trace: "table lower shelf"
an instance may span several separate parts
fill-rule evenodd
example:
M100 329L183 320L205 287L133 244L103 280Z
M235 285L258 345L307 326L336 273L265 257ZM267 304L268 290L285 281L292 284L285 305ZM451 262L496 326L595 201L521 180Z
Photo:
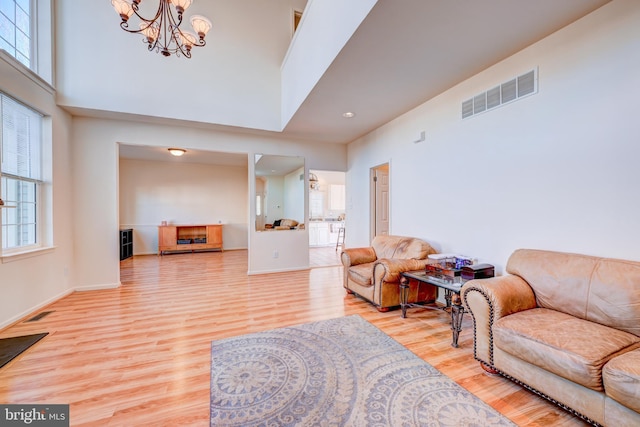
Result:
M422 272L406 272L401 274L400 287L400 303L403 318L406 318L408 308L415 307L444 310L450 312L451 319L452 341L452 346L458 348L458 340L462 327L462 321L465 310L460 297L461 284L453 284L446 282L432 280ZM418 287L423 284L439 287L445 289L445 296L446 306L442 307L426 305L426 304L407 303L410 286L410 280L414 280L418 283Z

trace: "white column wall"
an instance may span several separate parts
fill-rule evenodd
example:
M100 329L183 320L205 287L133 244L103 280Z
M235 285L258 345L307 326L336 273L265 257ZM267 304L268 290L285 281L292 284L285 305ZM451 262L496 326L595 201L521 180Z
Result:
M250 197L249 243L248 274L252 275L286 271L292 271L305 269L309 267L309 244L308 229L260 231L255 230L255 197ZM285 185L275 185L266 189L267 195L275 189L276 199L267 197L268 208L266 223L271 222L275 219L283 217L284 213L282 206L285 202L285 196L282 191ZM305 158L306 165L317 162L317 157L323 149L314 154ZM250 195L255 194L256 184L254 179L250 179ZM305 189L304 212L308 212L308 190ZM251 162L249 166L250 178L255 173L255 163ZM273 212L274 204L278 204L277 200L281 200L281 208ZM346 149L344 145L338 146L328 146L333 148ZM253 153L250 158L254 158L254 155L260 153Z
M158 146L166 147L176 145L188 149L206 150L249 154L252 160L255 153L304 156L311 168L333 170L346 170L346 147L342 145L315 144L286 140L282 138L235 132L225 132L196 128L77 117L73 120L73 160L74 182L72 187L75 195L74 222L76 229L76 287L84 289L117 286L119 282L118 231L119 227L118 160L118 144ZM255 208L253 166L252 161L248 170L249 191L246 195L249 208L245 213L249 226L249 260L261 260L284 244L274 237L263 238L260 245L254 245L252 239L255 234L253 214ZM300 268L306 262L296 257L281 257L279 267L280 271ZM300 238L288 243L287 249L294 253L307 252L308 240ZM306 232L299 232L300 236L306 237Z
M640 6L636 1L618 0L456 86L349 145L347 184L347 246L357 246L369 244L369 168L390 162L391 205L391 233L424 238L441 251L466 254L494 264L500 272L513 250L523 247L564 251L640 260L637 243L640 239L640 198L636 197L640 174L637 161L640 156L640 124L637 107L640 96ZM539 92L534 95L465 120L461 120L461 102L536 67L539 71ZM426 141L417 144L413 142L422 130L426 131Z

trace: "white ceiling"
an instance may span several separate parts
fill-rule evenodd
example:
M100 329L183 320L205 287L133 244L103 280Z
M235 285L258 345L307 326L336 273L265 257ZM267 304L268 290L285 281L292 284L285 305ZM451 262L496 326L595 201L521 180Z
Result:
M348 143L386 123L494 64L512 55L606 4L609 0L478 0L471 1L418 0L380 0L347 44L286 127L285 134L312 138L330 142ZM341 113L352 110L357 115L351 119L342 118Z
M321 142L346 144L364 135L481 71L555 32L605 4L611 0L476 0L472 1L430 0L380 0L325 73L283 131L281 136ZM144 156L146 150L122 147L121 156ZM356 117L346 120L341 114L346 111L355 111ZM246 154L227 160L246 162ZM151 154L167 156L162 148ZM199 125L220 128L220 124L201 124ZM220 158L217 153L212 159Z
M231 153L217 152L202 150L194 150L190 149L182 156L178 157L171 155L168 151L168 147L121 145L119 151L120 157L135 160L158 161L181 163L197 163L247 167L247 153Z

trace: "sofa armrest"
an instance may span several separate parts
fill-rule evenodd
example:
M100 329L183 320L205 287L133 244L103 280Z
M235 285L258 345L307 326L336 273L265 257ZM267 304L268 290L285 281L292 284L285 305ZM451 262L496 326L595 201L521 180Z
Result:
M400 282L400 274L403 272L421 270L425 269L426 260L408 259L400 259L394 258L392 259L381 259L375 262L373 276L374 285L383 282L381 281L390 282Z
M474 320L474 355L476 359L493 368L493 340L492 327L493 323L502 317L521 311L537 307L534 292L527 282L518 276L512 275L506 275L498 277L469 281L464 284L461 290L461 295L465 305L470 312Z
M354 248L344 249L341 254L341 260L344 267L348 267L356 265L373 262L377 259L376 253L372 247L368 247L364 248Z

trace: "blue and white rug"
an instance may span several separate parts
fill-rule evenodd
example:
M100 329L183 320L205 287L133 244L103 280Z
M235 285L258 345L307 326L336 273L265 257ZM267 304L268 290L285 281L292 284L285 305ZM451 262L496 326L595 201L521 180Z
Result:
M347 426L351 427L386 426L392 427L431 426L514 426L512 422L358 315L345 317L224 339L212 342L211 403L211 426L275 426Z

